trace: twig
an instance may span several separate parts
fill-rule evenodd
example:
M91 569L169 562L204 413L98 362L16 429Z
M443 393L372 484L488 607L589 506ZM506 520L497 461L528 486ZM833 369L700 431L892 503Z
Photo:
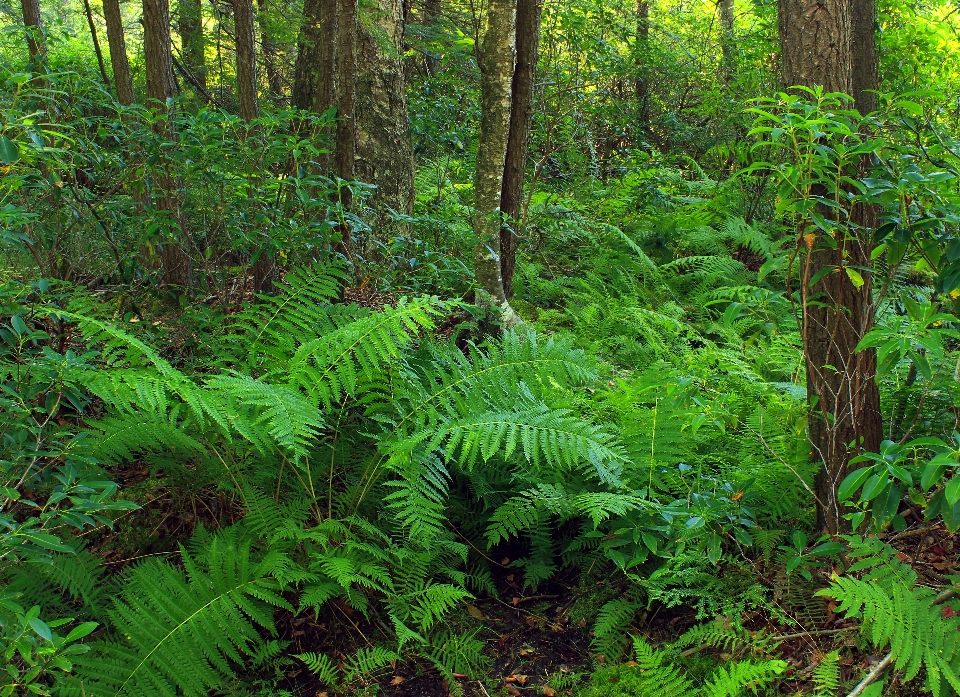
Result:
M858 697L863 694L868 687L881 677L884 671L890 666L893 661L892 652L889 652L846 697ZM933 601L933 605L939 605L960 594L960 589L956 588L948 588L939 594Z
M822 630L816 630L806 631L783 635L774 636L767 638L771 641L785 641L791 639L812 636L820 636L831 635L854 630L856 628L850 627L851 628L846 628Z

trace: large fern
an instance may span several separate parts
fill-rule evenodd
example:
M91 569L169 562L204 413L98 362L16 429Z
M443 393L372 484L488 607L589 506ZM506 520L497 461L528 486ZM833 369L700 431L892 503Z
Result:
M63 687L63 694L148 696L204 695L235 675L235 668L255 651L261 640L257 626L273 634L272 606L290 607L278 592L280 588L270 575L283 561L275 552L257 561L254 557L250 541L226 535L214 539L201 559L180 551L186 573L164 561L150 560L133 568L125 580L122 591L109 614L114 631L112 637L96 645L94 653L77 661L77 677Z

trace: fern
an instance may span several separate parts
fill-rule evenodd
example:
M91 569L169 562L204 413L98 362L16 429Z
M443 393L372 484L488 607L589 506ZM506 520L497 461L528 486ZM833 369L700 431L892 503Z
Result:
M840 692L839 652L835 650L822 656L814 671L812 677L815 688L815 697L834 697Z
M165 562L150 560L131 570L109 616L116 633L113 639L95 645L95 657L78 660L78 678L66 687L69 694L102 695L205 695L234 676L234 666L253 654L261 639L255 624L274 634L271 606L290 607L279 594L280 587L269 577L281 560L273 553L256 563L252 558L250 543L229 534L214 538L203 558L195 559L182 550L186 574Z
M370 675L396 661L400 660L400 656L396 653L383 647L376 646L369 648L361 648L345 663L345 680L349 682L362 675Z
M947 683L955 692L960 692L960 619L943 617L936 603L934 590L924 587L911 588L896 584L889 587L849 577L836 577L829 587L818 593L840 601L837 611L849 616L862 619L864 632L874 646L881 650L888 646L896 669L902 671L905 680L912 680L924 667L926 671L925 685L937 697L945 692Z
M312 652L294 654L294 657L302 661L316 678L322 683L331 687L338 685L339 673L337 667L329 657L325 655Z
M770 660L756 663L748 661L741 661L730 664L729 668L718 667L712 678L708 679L703 689L704 697L737 697L747 689L756 694L758 689L786 670L787 662L779 660Z

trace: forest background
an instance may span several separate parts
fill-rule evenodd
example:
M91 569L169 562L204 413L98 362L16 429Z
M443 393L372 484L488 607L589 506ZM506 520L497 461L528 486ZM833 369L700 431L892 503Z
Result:
M671 1L233 0L23 2L4 6L0 42L0 436L0 695L523 695L946 695L960 693L957 551L960 522L960 263L958 166L960 17L951 3L848 0Z

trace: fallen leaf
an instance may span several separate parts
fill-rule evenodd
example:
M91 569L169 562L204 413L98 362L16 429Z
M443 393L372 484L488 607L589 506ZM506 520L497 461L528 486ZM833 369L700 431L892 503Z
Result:
M514 607L518 606L521 599L522 598L517 597L513 597L512 599L512 603Z
M509 564L511 562L510 561L509 557L504 557L501 563L501 564L505 566Z
M515 697L520 697L521 693L517 688L512 685L507 684L506 688L507 692Z
M481 620L488 619L481 610L474 605L468 604L467 607L468 614L472 617Z
M541 688L541 693L547 697L555 697L557 691L548 686L544 685Z
M457 679L463 679L469 677L465 674L461 673L452 673L453 677Z
M406 678L399 676L395 676L390 680L390 685L398 685L404 682Z

